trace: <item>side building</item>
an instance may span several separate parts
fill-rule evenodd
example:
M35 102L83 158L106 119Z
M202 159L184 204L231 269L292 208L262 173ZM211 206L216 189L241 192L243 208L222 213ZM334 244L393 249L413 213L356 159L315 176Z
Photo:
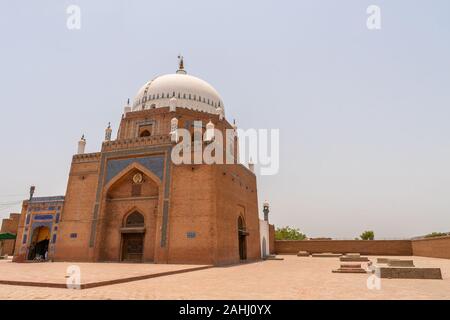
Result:
M0 229L0 234L7 234L12 236L17 234L20 217L20 213L11 213L8 218L2 219L2 223ZM0 256L12 256L14 253L16 239L2 239L0 235Z

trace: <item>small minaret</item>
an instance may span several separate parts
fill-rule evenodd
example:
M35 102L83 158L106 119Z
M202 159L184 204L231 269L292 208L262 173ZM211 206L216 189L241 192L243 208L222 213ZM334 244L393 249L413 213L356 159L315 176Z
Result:
M219 107L216 108L216 111L219 116L219 120L222 121L224 118L224 110L223 108L219 106Z
M84 135L84 133L78 143L78 154L84 154L85 152L86 140Z
M124 108L124 115L126 116L127 113L131 112L131 108L129 104L130 104L130 100L128 97L127 104Z
M252 159L251 157L248 163L249 170L254 173L254 164L252 160Z
M267 200L265 201L264 201L263 205L264 221L269 221L269 204Z
M109 121L108 126L105 130L105 141L111 141L112 131L111 126Z
M172 112L176 112L177 103L177 99L174 97L172 97L169 101L169 111Z
M235 150L234 151L235 157L235 161L236 163L240 163L239 157L240 159L239 150L239 140L237 130L238 127L237 126L235 118L233 121L233 125L232 125L234 133L234 146Z
M215 127L211 120L207 123L206 128L206 133L205 142L212 142L214 139L214 133L215 135L214 129Z
M171 119L171 130L170 132L171 140L173 143L177 143L179 139L178 138L178 119L174 117L174 118Z
M30 188L29 195L30 193L29 201L31 202L32 199L35 192L36 187L34 186L30 186Z

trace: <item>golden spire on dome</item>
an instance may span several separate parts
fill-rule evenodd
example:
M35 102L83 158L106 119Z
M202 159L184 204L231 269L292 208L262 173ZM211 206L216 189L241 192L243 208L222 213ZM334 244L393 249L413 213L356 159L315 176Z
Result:
M184 69L184 57L180 54L179 56L178 54L179 64L178 69L176 73L179 74L186 74L186 71Z

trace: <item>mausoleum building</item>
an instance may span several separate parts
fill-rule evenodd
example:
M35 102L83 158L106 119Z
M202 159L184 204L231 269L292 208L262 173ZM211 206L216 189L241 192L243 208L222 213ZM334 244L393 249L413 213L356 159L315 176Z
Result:
M32 198L24 201L18 228L14 261L24 261L45 258L55 261L81 261L92 262L115 261L208 264L220 265L260 259L270 251L268 247L261 248L262 241L258 211L257 181L254 172L238 161L238 135L226 135L226 130L236 131L236 126L226 120L224 102L217 91L209 83L186 73L181 57L177 73L157 77L142 86L133 101L125 106L116 136L113 140L111 125L106 128L104 141L98 153L85 153L86 140L84 136L79 142L77 154L73 156L65 195L57 197ZM177 133L182 127L194 135L198 132L204 137L207 130L213 128L223 133L229 143L223 149L224 156L233 159L232 163L215 164L197 163L175 163L172 158L172 150L181 140ZM201 142L200 147L205 148L214 141L214 135ZM269 238L265 230L264 240L265 246Z

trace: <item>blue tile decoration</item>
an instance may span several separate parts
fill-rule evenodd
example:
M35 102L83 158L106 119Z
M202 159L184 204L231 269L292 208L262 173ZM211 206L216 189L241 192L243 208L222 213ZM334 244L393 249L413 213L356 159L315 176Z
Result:
M191 232L187 232L186 236L188 237L186 238L195 238L196 236L196 232L190 231Z
M36 203L49 202L53 202L64 201L65 197L63 196L52 196L48 197L33 197L30 202L31 203Z
M33 232L36 228L41 227L48 227L50 231L51 229L52 231L52 221L36 221L34 222L33 223L31 229Z
M51 214L37 214L39 215L34 215L34 220L53 220L53 215Z
M129 165L136 162L153 172L161 181L163 180L164 162L164 156L150 156L148 157L135 158L121 159L117 159L109 160L107 163L105 184L106 184Z

